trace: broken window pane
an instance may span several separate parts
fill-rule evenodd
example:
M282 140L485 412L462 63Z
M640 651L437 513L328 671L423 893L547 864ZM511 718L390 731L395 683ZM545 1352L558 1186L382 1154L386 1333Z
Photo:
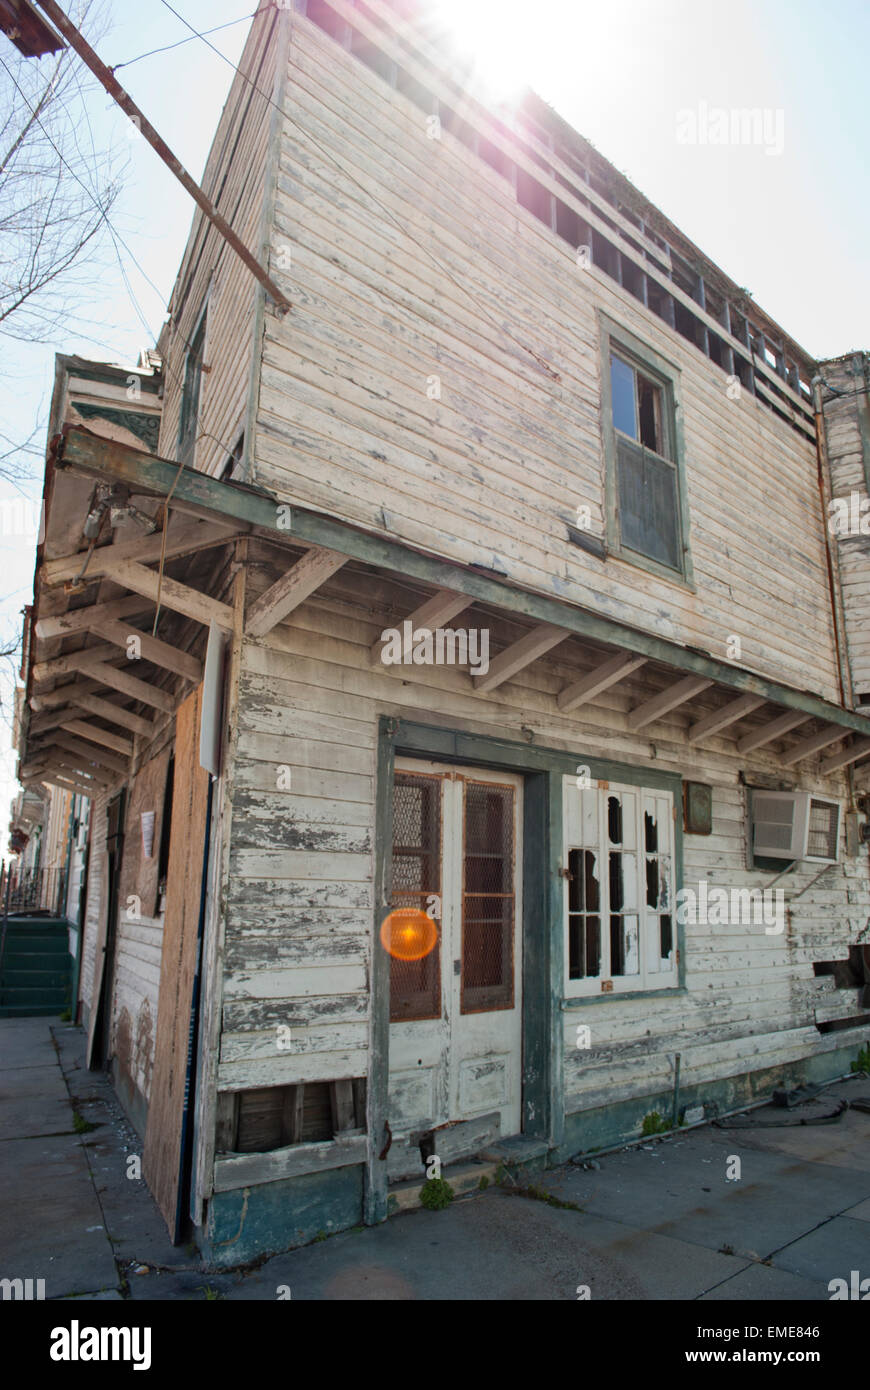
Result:
M627 363L615 356L611 356L611 380L613 423L615 427L630 438L636 440L638 436L636 417L634 371Z
M638 407L640 442L660 455L664 454L664 447L661 422L661 389L638 374Z
M622 808L619 798L613 796L608 798L608 835L612 844L621 844L623 839L622 820Z

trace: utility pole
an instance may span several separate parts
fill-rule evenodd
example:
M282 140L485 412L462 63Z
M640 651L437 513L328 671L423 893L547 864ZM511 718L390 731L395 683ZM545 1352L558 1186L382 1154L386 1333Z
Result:
M116 80L110 69L103 63L76 27L53 0L35 0L58 30L91 70L107 92L134 123L181 184L271 297L281 312L286 312L292 307L290 302L192 177L188 173L129 95Z

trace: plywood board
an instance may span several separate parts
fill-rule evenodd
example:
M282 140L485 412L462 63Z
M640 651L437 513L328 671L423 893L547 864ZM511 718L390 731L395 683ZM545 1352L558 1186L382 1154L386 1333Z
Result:
M126 834L120 882L120 905L123 912L131 895L139 898L138 915L156 917L158 902L160 852L160 841L167 773L171 749L167 746L140 769L130 787L126 824ZM154 814L154 831L151 857L145 857L142 834L142 815L150 813Z
M143 1172L173 1238L177 1239L176 1218L180 1173L181 1136L193 985L196 968L197 934L200 909L203 848L205 842L209 776L198 764L198 748L202 693L201 686L182 703L177 714L172 813L154 1067L145 1142Z

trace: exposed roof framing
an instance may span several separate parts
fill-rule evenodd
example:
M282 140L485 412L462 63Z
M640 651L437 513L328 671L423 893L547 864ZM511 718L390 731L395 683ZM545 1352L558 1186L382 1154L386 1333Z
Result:
M483 698L549 651L575 640L596 653L591 671L568 682L556 699L563 714L578 708L649 664L667 685L629 710L625 724L635 730L647 729L716 685L730 696L714 711L683 715L691 743L712 737L756 712L765 702L778 707L771 718L745 730L736 747L746 754L815 719L824 726L785 751L782 764L792 766L853 731L862 736L835 763L839 768L870 753L870 718L805 691L801 691L554 597L524 590L504 580L306 510L288 506L263 489L218 480L75 428L66 428L56 450L56 466L66 478L121 479L138 498L162 502L172 489L172 506L187 514L168 530L190 555L195 535L209 546L243 534L255 534L287 553L287 569L247 610L247 635L262 635L352 561L429 593L403 621L414 629L445 627L475 603L510 623L514 631L485 671L468 677L471 688ZM92 585L93 605L65 614L35 612L34 630L40 642L37 659L52 642L88 640L96 645L34 661L30 675L39 711L50 718L34 727L25 762L39 766L40 756L75 754L82 777L89 766L117 771L145 728L154 729L147 709L170 713L175 706L172 693L131 675L118 652L134 632L141 640L141 656L186 679L196 679L201 667L196 658L172 641L154 638L123 619L135 615L136 595L122 594L100 603L101 585ZM129 553L131 543L159 553L160 535L96 550L91 560L106 585L135 584L154 605L157 572ZM218 614L228 623L233 611L193 587L185 570L185 581L163 578L163 592L171 595L180 619L204 624ZM39 593L57 592L58 573L80 571L82 554L52 559L55 589L43 582ZM105 695L105 687L145 706L145 714ZM82 673L62 687L49 688L70 673ZM372 646L372 661L380 661L382 640ZM836 770L832 758L823 767Z

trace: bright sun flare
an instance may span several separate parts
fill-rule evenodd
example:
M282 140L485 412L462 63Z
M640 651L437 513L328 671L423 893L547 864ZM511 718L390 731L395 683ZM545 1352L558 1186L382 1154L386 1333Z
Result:
M431 11L448 36L452 38L458 52L470 62L472 72L493 99L506 102L530 84L528 37L528 5L515 0L434 0Z

